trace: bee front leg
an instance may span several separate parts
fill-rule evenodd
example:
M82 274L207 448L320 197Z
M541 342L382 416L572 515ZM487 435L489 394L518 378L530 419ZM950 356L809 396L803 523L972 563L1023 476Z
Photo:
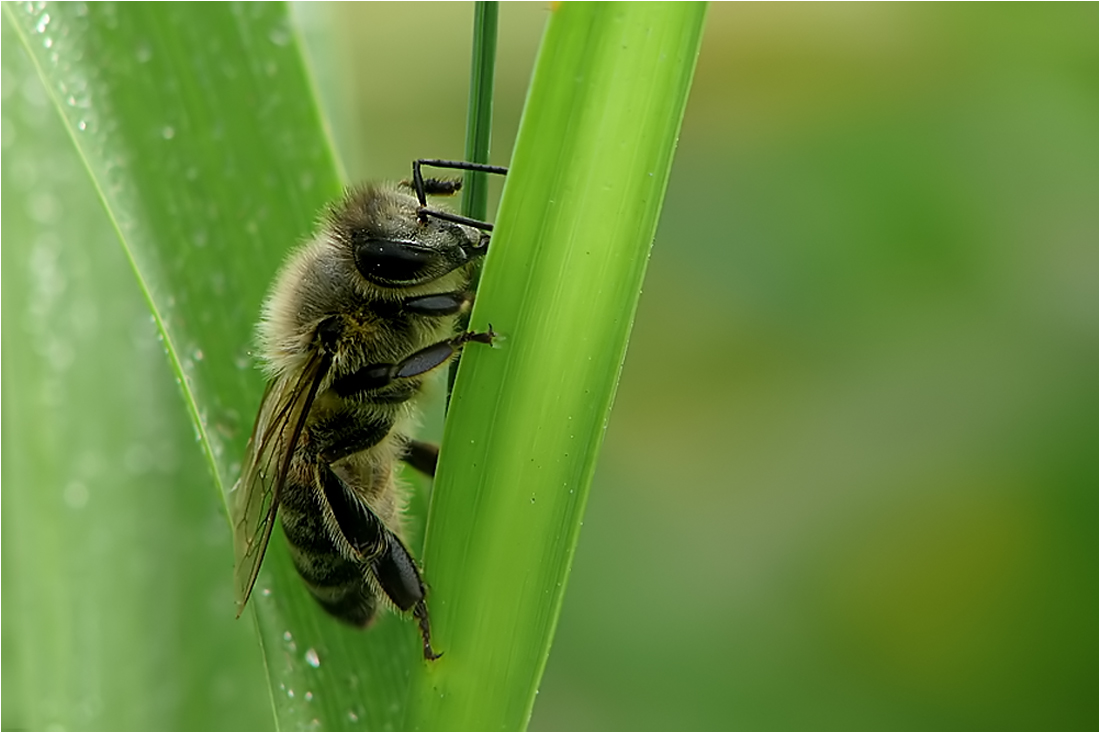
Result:
M470 292L459 291L455 292L434 294L409 298L401 302L402 309L406 312L426 316L434 316L443 317L468 312L473 303L474 294Z
M451 195L461 188L461 181L441 181L431 178L425 179L420 168L426 166L454 170L465 170L500 175L506 175L509 169L505 167L460 161L437 159L418 159L413 161L413 178L410 184L414 190L421 206L426 206L426 195Z

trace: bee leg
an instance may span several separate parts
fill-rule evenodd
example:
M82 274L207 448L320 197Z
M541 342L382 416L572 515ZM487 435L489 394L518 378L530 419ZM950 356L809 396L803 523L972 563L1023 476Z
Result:
M378 517L356 497L329 466L322 466L320 470L322 491L340 531L354 552L353 556L363 562L384 554L387 545L386 536L390 534Z
M417 210L417 215L421 222L426 222L429 216L482 230L488 232L493 231L493 225L489 223L440 210L430 208L423 206Z
M370 569L380 588L399 609L406 612L412 611L418 622L422 637L424 659L433 660L440 656L431 647L430 628L425 600L426 590L415 562L398 537L386 528L378 517L352 493L330 467L324 465L321 469L321 488L340 532L359 560L369 564Z
M414 353L399 363L384 363L368 365L333 382L332 388L343 398L360 392L382 388L397 379L413 377L427 373L450 360L465 343L472 342L491 344L496 335L490 326L487 332L466 332L453 338L430 345Z
M439 446L432 443L411 439L407 443L406 451L403 459L408 465L430 477L435 476L439 453Z
M418 159L413 162L413 176L412 185L420 205L417 215L421 222L426 222L429 216L488 231L492 230L491 224L437 210L427 208L426 196L435 193L446 195L453 194L461 185L455 186L453 182L444 182L437 179L424 179L420 168L425 165L440 168L481 172L502 175L506 175L508 169L504 167L458 161L435 159Z
M436 653L431 646L429 617L425 601L426 591L415 563L399 539L387 530L386 535L387 545L383 553L371 562L371 568L381 588L395 605L403 611L411 611L418 622L422 638L424 659L429 660L438 659L441 655Z
M425 660L434 661L442 656L442 652L437 653L432 649L430 637L430 625L426 602L420 601L415 606L413 610L413 615L417 619L422 638L423 646L423 655Z
M402 301L402 309L407 312L427 316L447 316L467 312L472 305L474 297L473 293L464 291L444 293L413 297Z
M505 167L461 161L434 159L419 159L413 161L413 179L412 184L419 202L422 207L426 206L426 195L434 192L428 188L427 182L440 183L435 179L424 179L421 170L422 166L427 166L455 170L465 170L502 175L506 175L508 169Z
M424 193L429 196L435 195L444 196L448 196L453 195L461 190L463 183L462 179L450 179L422 178L422 182ZM415 183L411 181L402 182L411 188L415 188Z
M431 345L411 355L396 365L395 378L411 377L426 373L450 360L465 343L472 342L491 344L496 335L490 325L488 331L483 333L470 331L461 334L451 339Z

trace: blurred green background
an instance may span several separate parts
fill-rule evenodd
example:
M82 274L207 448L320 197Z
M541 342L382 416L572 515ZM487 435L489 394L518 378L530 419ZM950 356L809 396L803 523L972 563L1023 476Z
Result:
M1069 729L1097 727L1097 88L1097 5L713 4L657 240L554 646L531 725L536 729ZM369 6L297 9L349 178L401 177L414 156L461 156L471 10L461 5ZM506 163L547 8L540 4L503 5L493 162Z
M792 5L713 4L641 305L553 649L532 721L532 729L1087 729L1097 727L1097 470L1096 466L1097 70L1097 5ZM168 495L206 496L204 535L170 533L172 508L155 502L158 547L185 565L224 566L231 553L222 516L168 369L117 244L100 242L118 261L78 254L58 264L59 240L71 237L57 208L90 195L79 167L44 148L12 153L9 109L45 110L43 93L4 77L5 234L22 219L56 227L17 262L4 252L4 430L12 436L19 408L45 413L42 456L4 455L5 469L34 472L75 529L80 509L104 496L90 478L72 479L52 456L71 455L80 475L109 480L113 449L128 481L155 481ZM348 180L406 177L413 157L462 157L472 7L467 4L297 5L294 10ZM533 3L502 6L493 163L507 162L548 6ZM268 726L258 658L255 675L208 677L173 683L144 704L185 715L195 699L211 706L193 727ZM227 619L228 573L201 616L178 618L179 598L150 596L150 613L118 617L120 627L150 615L148 634L164 628L166 661L188 654L187 634L218 634L225 657L252 658L251 629ZM70 398L96 401L103 415L119 404L149 405L134 442L92 424L47 432ZM95 648L104 630L80 628L80 609L58 609L36 596L21 611L76 619L50 655L83 643L110 666L112 650ZM75 704L91 725L103 700L156 673L121 661L112 676ZM130 351L134 372L99 378L75 371L107 343ZM117 277L118 299L77 311L59 293ZM41 395L12 393L29 356L51 365ZM118 583L155 582L156 561L140 557L118 571ZM73 192L36 193L35 173L45 164L73 183ZM112 508L136 535L155 531L141 505ZM34 666L5 621L6 670ZM5 492L4 537L21 531L18 499ZM19 559L4 552L6 612L19 596L8 583ZM103 543L148 541L101 526L91 531ZM59 560L71 566L94 561L95 543ZM87 601L109 603L114 589L95 586ZM18 721L19 699L7 699L5 728ZM100 339L80 339L90 323L100 326ZM38 306L18 313L24 294ZM89 684L75 668L73 687Z

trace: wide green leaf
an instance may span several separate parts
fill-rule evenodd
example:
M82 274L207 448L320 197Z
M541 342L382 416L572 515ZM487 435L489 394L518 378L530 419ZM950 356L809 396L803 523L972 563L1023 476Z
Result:
M271 726L270 703L251 625L235 623L228 609L233 594L224 562L231 550L227 527L151 319L110 222L65 129L10 23L3 23L3 573L4 729L155 729L262 728Z
M7 687L4 729L256 728L271 725L270 704L252 631L224 612L233 592L222 567L229 548L229 534L169 369L152 322L110 221L65 130L11 24L4 22L3 73L3 254L4 342L3 379L4 592L3 641Z
M318 208L340 193L340 180L284 5L44 5L5 5L5 18L23 42L118 235L111 256L123 251L145 297L196 428L199 448L177 460L208 464L215 481L207 483L201 501L214 512L233 482L264 384L251 357L252 330L265 289L290 248L309 234ZM252 601L280 728L394 726L395 710L388 702L399 698L409 666L420 663L414 629L397 618L386 618L369 635L347 629L318 611L293 572L280 537L275 536ZM228 619L235 613L232 598L224 593L216 598L184 598L174 613L188 618L213 605ZM85 663L110 676L107 663L70 658L80 650L57 641L51 668L55 675ZM125 660L156 644L137 627L112 656ZM225 546L216 565L181 572L230 577L233 553ZM118 288L117 278L92 282L92 302ZM88 419L113 420L109 405L88 405ZM44 650L34 638L21 655L39 661ZM55 724L40 711L27 718L32 727ZM81 727L87 718L61 715L60 724ZM5 396L20 386L11 382L5 359ZM43 628L40 635L59 637L62 627ZM171 719L143 725L168 728ZM41 532L61 533L60 527L46 525ZM33 493L34 482L20 487Z

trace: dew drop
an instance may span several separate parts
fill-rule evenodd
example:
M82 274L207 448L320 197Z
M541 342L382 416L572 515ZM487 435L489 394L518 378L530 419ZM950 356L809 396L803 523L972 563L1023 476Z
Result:
M285 46L290 42L291 38L289 30L284 27L276 27L271 29L268 38L274 44L278 46Z
M39 223L44 224L49 224L57 220L61 214L62 208L60 201L51 194L47 192L43 192L33 196L29 201L27 206L28 212L33 219Z
M304 654L305 661L312 667L317 669L320 665L319 657L315 649L311 648Z
M165 126L161 131L161 135L165 140L169 140L173 139L175 135L175 131L173 127L169 126Z

